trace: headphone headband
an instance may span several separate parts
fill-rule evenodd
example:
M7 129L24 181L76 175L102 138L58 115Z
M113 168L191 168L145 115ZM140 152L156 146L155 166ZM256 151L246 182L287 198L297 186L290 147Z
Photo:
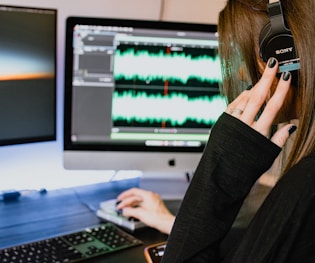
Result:
M280 72L286 71L290 71L299 69L300 65L296 50L294 43L293 37L290 30L285 23L284 15L283 15L281 3L280 1L270 0L267 6L268 8L268 13L270 21L265 25L261 31L259 39L260 53L262 58L265 62L271 57L276 57L279 63Z

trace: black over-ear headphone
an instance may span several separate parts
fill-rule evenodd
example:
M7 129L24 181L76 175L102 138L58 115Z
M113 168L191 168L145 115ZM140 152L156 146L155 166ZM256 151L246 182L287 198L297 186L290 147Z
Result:
M266 62L270 57L274 57L278 60L280 72L297 70L300 66L300 60L297 54L295 46L293 37L290 30L286 24L285 21L282 10L281 1L269 1L268 8L268 12L270 21L263 27L260 33L259 40L260 52L262 59Z

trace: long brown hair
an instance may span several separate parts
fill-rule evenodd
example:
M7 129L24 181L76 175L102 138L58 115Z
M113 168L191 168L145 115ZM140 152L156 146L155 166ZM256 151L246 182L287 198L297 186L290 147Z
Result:
M269 1L265 0L228 0L225 8L220 12L218 27L220 44L219 49L221 60L223 78L222 87L223 91L227 96L229 101L233 100L247 85L256 83L261 76L258 62L259 58L259 34L263 26L268 22L267 5ZM298 80L295 95L296 104L298 105L298 115L299 123L295 141L290 154L286 162L285 171L294 165L302 158L315 151L315 51L315 20L314 16L315 10L315 0L282 0L281 2L285 19L292 33L301 63L300 69L298 72ZM240 71L247 76L247 82L240 81L238 75Z

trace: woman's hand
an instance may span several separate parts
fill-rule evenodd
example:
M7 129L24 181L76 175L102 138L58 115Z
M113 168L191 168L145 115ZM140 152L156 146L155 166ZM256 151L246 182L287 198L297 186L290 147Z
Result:
M278 70L278 61L274 58L270 58L263 74L259 81L252 89L243 91L227 108L226 113L230 114L242 121L263 135L269 138L271 127L278 113L285 101L286 96L290 88L291 75L288 71L283 73L277 85L277 87L273 95L269 98L271 92L271 88ZM290 133L289 130L292 131L292 124L287 124L276 132L271 139L271 141L280 147L283 147L289 137ZM258 113L264 105L264 109L258 119L255 119Z
M137 188L132 188L120 194L116 199L121 202L117 206L117 210L122 209L122 214L127 217L133 217L141 221L147 225L156 229L165 234L169 234L173 225L175 218L170 212L165 205L159 194L149 191Z

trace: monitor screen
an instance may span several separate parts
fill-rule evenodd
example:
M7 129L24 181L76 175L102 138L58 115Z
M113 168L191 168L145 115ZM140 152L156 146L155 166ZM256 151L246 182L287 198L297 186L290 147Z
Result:
M145 171L183 171L190 172L195 169L208 138L210 131L220 114L226 109L226 99L220 95L219 88L221 73L218 49L217 29L215 25L154 21L78 17L68 17L66 28L65 92L64 147L64 167L71 169L97 169L120 170L133 169Z
M0 5L0 62L0 145L7 145L32 142L56 140L56 31L56 21L57 11L53 9L43 9L26 7L8 6L4 6Z

